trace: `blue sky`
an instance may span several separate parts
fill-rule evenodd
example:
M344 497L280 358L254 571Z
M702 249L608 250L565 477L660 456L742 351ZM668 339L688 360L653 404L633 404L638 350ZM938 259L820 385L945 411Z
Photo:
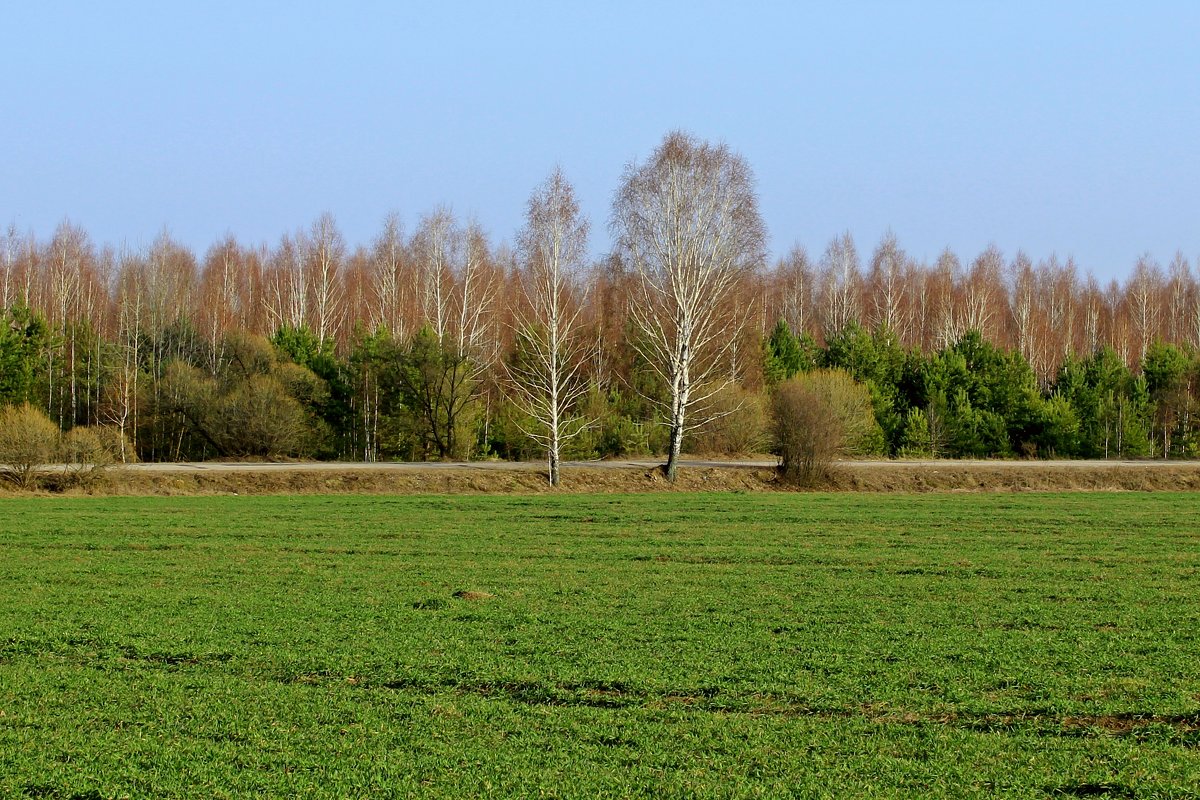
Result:
M773 254L780 255L798 241L817 257L831 237L848 229L866 254L890 227L910 254L931 261L948 245L967 261L993 242L1010 257L1020 247L1035 258L1071 255L1102 278L1124 277L1144 251L1166 264L1178 248L1194 261L1200 252L1200 3L1009 2L681 3L337 3L39 3L12 3L0 47L4 118L0 131L0 220L47 237L64 217L84 226L98 242L144 246L164 228L199 252L228 231L247 243L270 242L330 210L351 243L370 242L388 211L399 211L411 231L419 215L443 203L481 223L496 241L512 240L531 189L559 163L576 186L593 227L593 251L606 249L609 204L625 163L646 157L669 129L729 143L754 167Z

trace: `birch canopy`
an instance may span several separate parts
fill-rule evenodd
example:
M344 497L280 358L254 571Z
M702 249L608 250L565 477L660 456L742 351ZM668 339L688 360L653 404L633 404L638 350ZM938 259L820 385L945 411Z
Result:
M646 163L628 165L614 203L612 225L621 251L638 277L631 297L630 316L641 333L634 344L668 387L667 412L671 431L666 474L673 481L685 430L703 422L703 404L710 396L726 355L735 344L744 315L725 307L741 276L764 261L765 229L758 210L753 175L746 161L723 144L711 145L678 131L668 135Z

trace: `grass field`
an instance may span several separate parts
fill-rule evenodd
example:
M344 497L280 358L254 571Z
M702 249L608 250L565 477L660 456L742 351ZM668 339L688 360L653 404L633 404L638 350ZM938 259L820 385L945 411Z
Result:
M0 797L765 796L1025 796L1196 797L1200 781L1200 511L1195 494L843 495L725 493L615 496L47 498L0 500Z

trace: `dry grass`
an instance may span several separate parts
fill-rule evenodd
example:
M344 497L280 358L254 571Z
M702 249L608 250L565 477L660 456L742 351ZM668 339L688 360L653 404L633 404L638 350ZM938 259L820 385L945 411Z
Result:
M495 470L439 469L411 471L363 470L345 471L274 470L259 472L149 473L114 473L91 494L143 495L274 494L455 494L622 493L643 491L758 490L771 488L774 478L773 470L726 468L682 471L676 484L669 484L658 469L564 469L562 486L556 489L548 485L544 472L534 469Z
M984 492L1051 491L1200 491L1200 463L1172 465L1149 464L1084 467L1051 462L1005 462L997 465L931 465L898 463L881 466L841 466L832 470L822 488L832 491L910 492L952 491Z
M674 485L666 481L658 468L570 468L563 471L563 485L556 489L549 486L543 472L536 469L491 470L430 468L426 470L399 471L360 469L342 471L265 469L261 471L151 473L116 470L103 476L92 486L62 489L63 493L96 495L339 494L491 494L684 492L707 491L794 491L778 479L775 471L758 467L731 466L716 468L682 468ZM835 467L812 489L839 492L905 492L1136 491L1200 491L1200 464L1123 464L1110 466L1072 466L1051 462L1000 462L995 465L897 462L888 464L845 464Z

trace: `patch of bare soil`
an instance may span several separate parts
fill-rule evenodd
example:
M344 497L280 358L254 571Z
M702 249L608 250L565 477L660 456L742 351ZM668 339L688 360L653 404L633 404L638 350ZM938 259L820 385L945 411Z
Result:
M461 590L456 592L452 595L457 599L469 601L480 601L494 598L496 596L485 591L467 590Z

